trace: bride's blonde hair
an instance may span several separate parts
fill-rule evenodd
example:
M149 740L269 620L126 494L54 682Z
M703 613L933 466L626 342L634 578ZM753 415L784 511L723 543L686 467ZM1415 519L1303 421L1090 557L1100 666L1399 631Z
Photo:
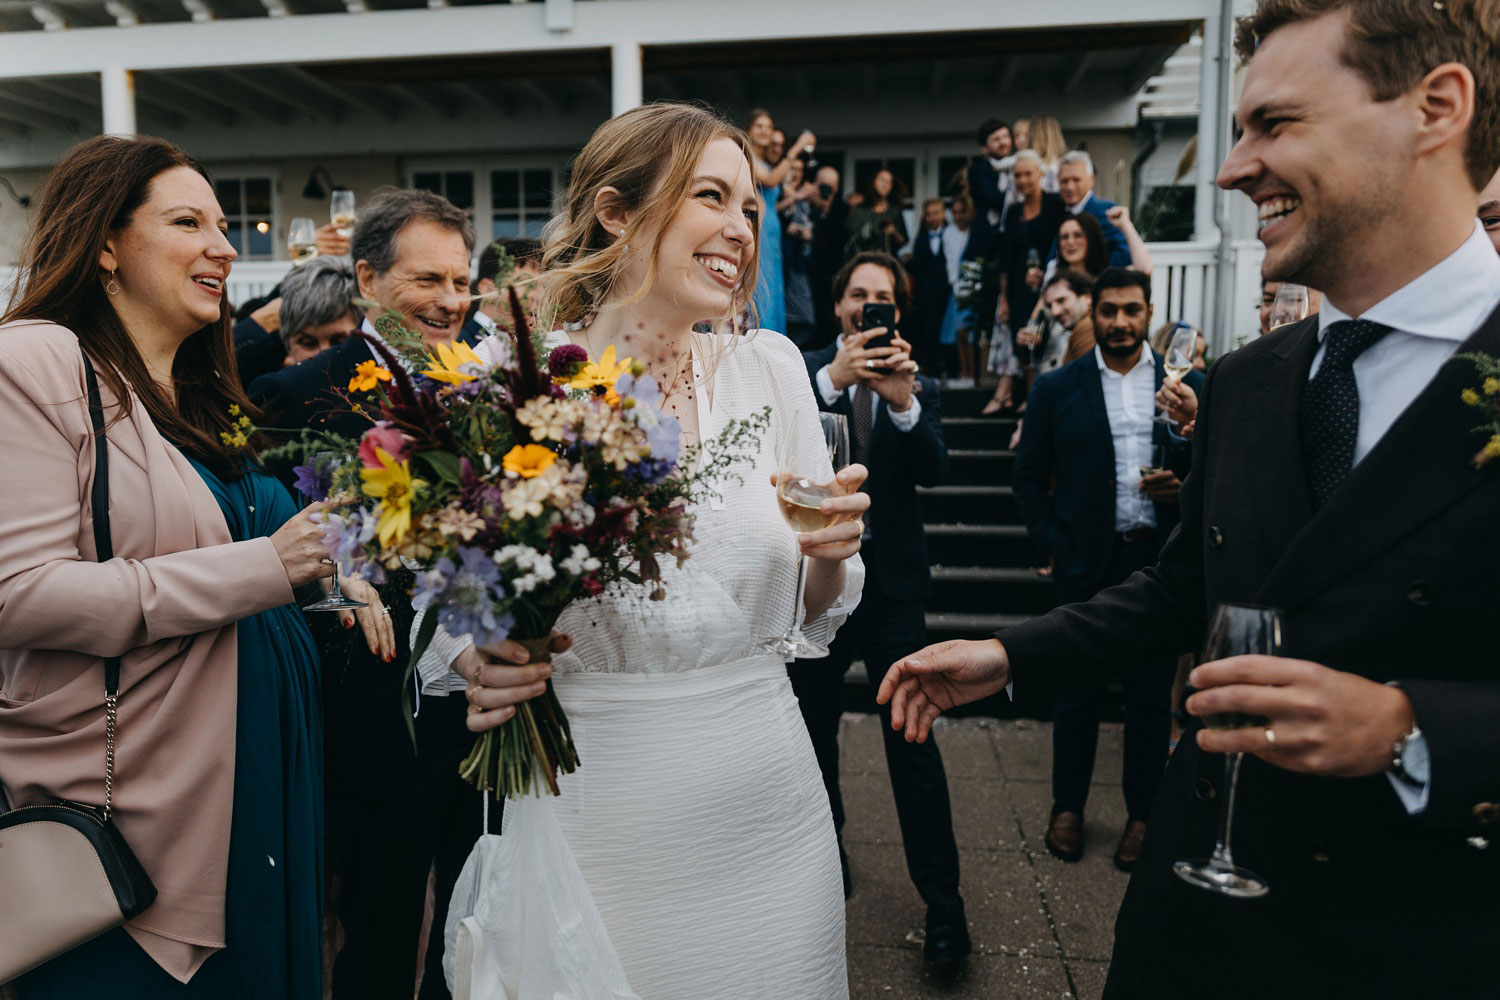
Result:
M603 123L573 161L570 181L561 205L543 235L542 312L553 325L585 324L615 292L627 245L651 244L646 279L625 301L635 302L648 295L657 277L657 257L666 226L685 200L703 150L713 141L725 137L737 143L751 170L751 149L744 131L701 106L665 101L636 107ZM739 317L751 309L759 258L759 232L747 262L740 269L729 312L713 321L716 330L734 330ZM618 189L617 206L634 213L622 237L607 232L597 219L595 197L604 186Z

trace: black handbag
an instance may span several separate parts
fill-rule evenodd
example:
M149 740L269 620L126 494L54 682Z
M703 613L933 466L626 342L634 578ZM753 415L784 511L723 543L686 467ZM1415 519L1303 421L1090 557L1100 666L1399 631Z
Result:
M0 815L0 985L137 916L156 899L156 888L111 819L120 658L105 659L105 790L103 807L68 801L19 808ZM113 557L109 523L107 449L102 405L95 370L85 352L84 361L95 446L95 471L91 494L97 557L101 563Z

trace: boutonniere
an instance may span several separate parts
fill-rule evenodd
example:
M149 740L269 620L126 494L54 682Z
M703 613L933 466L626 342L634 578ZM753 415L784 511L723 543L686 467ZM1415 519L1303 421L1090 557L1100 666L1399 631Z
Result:
M1500 359L1481 353L1467 353L1454 356L1458 359L1474 363L1481 380L1478 386L1463 389L1460 394L1462 402L1481 411L1483 416L1472 432L1483 437L1486 441L1471 461L1476 469L1482 468L1492 460L1500 456Z

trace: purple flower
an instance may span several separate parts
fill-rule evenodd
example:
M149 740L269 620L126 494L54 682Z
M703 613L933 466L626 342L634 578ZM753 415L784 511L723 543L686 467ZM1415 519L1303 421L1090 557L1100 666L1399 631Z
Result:
M419 577L417 599L424 597L438 608L439 621L450 634L471 636L478 646L507 638L515 623L514 617L499 612L499 605L506 595L498 566L482 549L461 546L457 548L458 564L447 558L440 559L435 568Z
M293 486L313 503L327 499L332 486L332 477L338 463L337 456L331 453L319 453L310 457L307 464L294 467L295 481Z
M680 424L676 417L665 414L662 409L664 398L655 379L648 375L637 377L627 373L617 380L615 390L622 399L629 398L636 404L627 411L638 426L645 431L651 459L673 465L677 462L680 450ZM637 477L647 481L653 481L665 477L664 473L654 478L643 475Z
M371 558L369 547L375 536L377 524L376 517L367 517L364 510L356 508L344 515L328 513L319 515L324 526L324 545L338 565L340 574L346 577L363 579L376 586L385 583L385 572L378 562Z
M568 379L573 377L579 367L587 363L588 359L587 351L579 345L569 343L558 346L550 352L547 363L549 375L555 379Z

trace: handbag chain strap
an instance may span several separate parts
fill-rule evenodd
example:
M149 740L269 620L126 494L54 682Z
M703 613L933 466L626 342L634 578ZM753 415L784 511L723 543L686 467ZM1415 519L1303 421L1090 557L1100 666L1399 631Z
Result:
M106 436L102 402L95 370L87 352L83 351L90 415L94 434L95 464L91 495L91 507L97 561L106 562L113 558L112 542L109 518L109 485ZM118 693L121 661L118 657L105 658L105 724L105 790L103 817L107 822L111 817L116 738Z

